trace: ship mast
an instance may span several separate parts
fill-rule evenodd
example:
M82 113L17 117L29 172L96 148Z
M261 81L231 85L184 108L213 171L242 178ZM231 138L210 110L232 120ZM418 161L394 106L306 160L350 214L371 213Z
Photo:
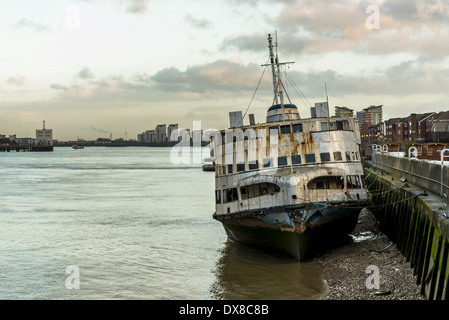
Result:
M269 49L270 57L270 63L261 66L266 66L271 65L272 71L273 84L274 94L274 100L275 104L279 104L278 99L278 95L279 97L282 111L283 121L285 120L285 111L284 106L283 93L282 88L284 88L281 78L280 66L287 64L295 62L287 62L279 63L277 51L277 31L275 34L275 38L276 56L273 52L273 47L271 34L268 34Z
M273 46L272 41L271 34L268 34L269 49L270 57L270 62L272 69L273 86L275 101L276 104L278 104L277 91L277 83L275 65L275 59L273 51ZM276 56L276 65L278 61L277 57Z

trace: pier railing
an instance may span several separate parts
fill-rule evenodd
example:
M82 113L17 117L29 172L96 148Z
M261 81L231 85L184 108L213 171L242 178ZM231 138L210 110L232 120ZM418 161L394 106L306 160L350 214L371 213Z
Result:
M411 183L443 197L447 198L449 194L449 166L442 164L441 161L428 161L411 158L392 156L385 152L376 152L374 151L372 155L371 165L375 168L385 171L397 178Z

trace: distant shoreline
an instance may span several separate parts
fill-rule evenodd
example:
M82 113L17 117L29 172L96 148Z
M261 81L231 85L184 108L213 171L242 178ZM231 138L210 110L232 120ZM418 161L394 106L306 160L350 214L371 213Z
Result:
M70 147L74 145L82 146L87 147L85 146L100 147L131 147L129 146L136 147L171 147L175 146L181 142L176 141L176 142L172 141L168 142L152 143L145 143L134 141L116 141L106 142L88 141L85 142L59 142L54 144L54 147ZM202 147L206 146L210 143L206 141L202 141L201 144ZM189 145L195 147L198 146L191 141ZM183 143L179 146L185 146Z

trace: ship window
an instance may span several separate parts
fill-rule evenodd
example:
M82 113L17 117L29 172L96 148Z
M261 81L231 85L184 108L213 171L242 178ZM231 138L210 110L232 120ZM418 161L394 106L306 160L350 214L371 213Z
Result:
M245 164L243 163L237 163L237 172L243 172L245 169Z
M347 151L346 153L345 151L346 161L351 161L350 154L351 153Z
M247 199L265 195L272 195L276 193L280 192L280 188L278 185L271 183L260 183L242 187L240 189L242 200L246 200Z
M315 161L315 154L307 154L305 155L306 163L314 163Z
M222 168L222 174L225 175L226 175L226 166L225 165L221 166Z
M271 183L266 183L266 184L268 188L268 194L273 195L275 193L281 192L280 191L280 187L278 185Z
M334 121L330 122L330 130L350 130L349 122L347 121Z
M281 127L280 125L281 133L282 134L287 134L291 132L290 125L282 125Z
M249 189L248 195L249 193L249 198L258 197L260 193L259 190L259 185L257 184L253 185L248 186L248 191Z
M363 174L361 177L361 182L363 187L366 188L365 176Z
M336 124L336 129L339 130L343 130L343 126L342 121L337 121Z
M334 160L337 161L341 161L342 159L342 157L341 152L334 152L333 154L334 156Z
M227 165L228 169L228 174L232 174L233 172L233 165L231 164L229 164Z
M231 189L227 189L223 190L223 203L226 203L238 200L237 189L235 188L229 188Z
M293 124L292 127L292 132L294 133L298 132L302 132L303 131L302 124Z
M268 193L268 185L265 183L261 183L259 186L260 191L260 195L267 195Z
M323 131L327 131L328 129L328 123L326 122L321 122L321 130Z
M266 158L264 159L263 160L263 164L264 168L270 167L274 166L272 164L272 159L270 158Z
M347 188L352 189L357 189L361 188L361 186L359 176L355 175L348 175L347 178Z
M301 164L301 155L295 155L291 157L292 164Z
M250 170L258 169L259 167L258 160L254 160L256 161L251 161L248 163L249 169Z
M307 188L310 189L343 189L344 187L344 177L342 176L321 176L313 179L307 184Z
M329 161L330 161L330 153L328 152L326 153L320 153L320 158L322 162Z
M278 166L286 166L287 164L287 157L278 157Z
M277 135L279 134L279 130L277 126L271 126L273 127L269 127L269 134L272 135Z
M241 199L244 200L248 199L248 187L241 187L240 192L241 190Z
M220 204L221 202L221 192L220 190L216 190L216 204Z
M225 137L225 133L222 133L222 145L225 145L226 144Z

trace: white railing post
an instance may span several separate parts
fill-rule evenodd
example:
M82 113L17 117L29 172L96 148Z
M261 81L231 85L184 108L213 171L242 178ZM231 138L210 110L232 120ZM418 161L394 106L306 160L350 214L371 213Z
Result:
M413 155L413 159L416 159L418 155L418 151L416 147L411 147L408 149L409 167L409 183L411 180L411 159L412 159L411 155Z
M444 163L444 157L449 157L449 155L445 156L444 155L445 152L449 152L449 149L445 149L441 150L441 180L440 195L442 198L443 194L443 175L444 169L443 171Z

